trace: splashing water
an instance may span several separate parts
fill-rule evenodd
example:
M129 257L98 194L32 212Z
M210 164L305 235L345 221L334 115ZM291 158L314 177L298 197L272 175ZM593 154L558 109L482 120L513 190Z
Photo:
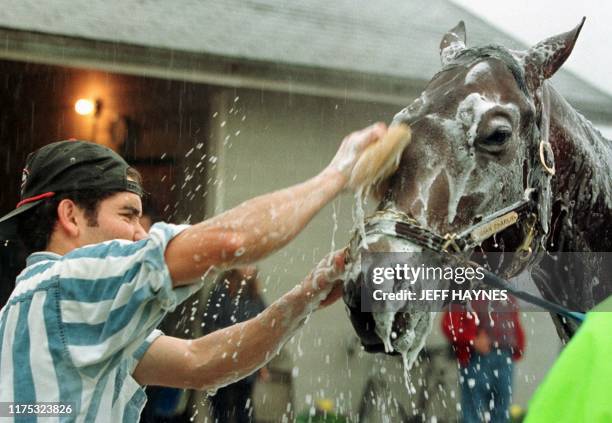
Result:
M410 381L410 377L409 373L413 363L410 362L410 358L407 353L401 353L403 368L403 377L404 385L408 394L415 394L416 390Z
M331 240L331 246L330 253L334 252L336 249L335 237L338 229L338 220L337 215L336 202L332 203L332 218L333 224Z
M392 325L395 316L395 312L373 312L372 316L375 322L375 331L378 336L383 342L385 348L385 352L390 353L394 351L394 349L391 341Z
M364 187L360 187L355 194L355 205L353 210L353 214L354 224L360 236L361 242L360 247L367 251L368 246L366 238L365 223L365 216L364 207L365 201L364 194L367 195L367 190L364 191Z

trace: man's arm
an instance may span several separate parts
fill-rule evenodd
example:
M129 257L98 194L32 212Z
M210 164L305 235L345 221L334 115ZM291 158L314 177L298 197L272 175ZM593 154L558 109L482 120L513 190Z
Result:
M252 199L220 215L191 227L180 234L169 243L165 253L166 262L170 271L174 286L186 284L201 276L213 266L227 267L256 261L286 245L300 232L319 210L334 198L345 188L355 164L367 146L384 136L386 129L385 124L377 124L363 130L351 134L344 139L336 155L329 166L318 175L301 184Z
M159 337L150 346L132 375L142 385L154 385L195 389L211 389L226 385L247 376L263 366L277 354L279 350L312 311L335 301L341 296L341 282L336 280L344 268L344 254L335 254L333 261L326 257L304 281L282 297L253 319L217 331L195 340L187 340L166 336Z

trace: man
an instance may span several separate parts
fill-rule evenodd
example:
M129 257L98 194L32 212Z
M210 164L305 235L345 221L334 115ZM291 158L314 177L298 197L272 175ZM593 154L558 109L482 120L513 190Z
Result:
M509 422L509 407L511 403L512 393L513 361L521 359L525 344L525 337L520 321L516 301L511 297L506 301L498 301L476 300L471 302L470 312L463 305L451 304L443 316L442 323L443 332L453 347L459 363L459 379L461 390L461 403L462 421L466 423L487 421L494 422Z
M306 279L255 318L192 341L163 335L155 329L164 315L197 290L202 276L213 268L227 268L258 260L289 243L321 208L345 188L352 171L367 146L386 134L385 124L377 124L346 137L331 163L320 174L298 185L252 199L227 212L193 226L153 225L148 236L140 224L142 190L139 175L119 156L107 148L92 143L67 141L48 145L29 155L23 175L21 200L14 211L0 219L0 233L17 233L32 253L6 306L0 311L0 405L10 409L0 411L6 415L68 415L78 421L136 421L145 401L144 385L207 389L223 386L254 372L275 354L312 311L335 301L341 294L341 286L337 281L343 266L342 253L321 262ZM26 403L37 407L19 407Z

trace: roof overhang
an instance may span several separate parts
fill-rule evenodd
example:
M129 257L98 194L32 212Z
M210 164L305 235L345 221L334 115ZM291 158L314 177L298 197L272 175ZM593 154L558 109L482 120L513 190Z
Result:
M135 75L187 81L236 88L260 89L325 97L384 103L403 106L409 103L414 95L420 91L427 81L413 79L295 65L226 57L202 53L197 53L95 40L0 28L0 36L4 41L3 49L0 49L0 59L100 70Z
M135 75L187 81L226 87L270 90L298 94L406 106L424 87L428 80L339 69L335 69L250 59L122 43L11 29L0 28L0 36L4 41L4 48L0 50L0 59L92 69ZM612 110L593 103L570 98L571 103L593 121L608 122L612 120Z

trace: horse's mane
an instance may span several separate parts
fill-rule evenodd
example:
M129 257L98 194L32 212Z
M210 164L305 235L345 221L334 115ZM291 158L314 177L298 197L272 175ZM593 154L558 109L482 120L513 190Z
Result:
M578 194L576 200L576 206L584 210L589 210L600 196L606 206L612 209L612 180L609 175L612 168L612 141L608 139L585 117L569 103L550 85L551 100L564 110L563 119L559 119L560 128L572 141L572 162L581 162L575 166L585 177L575 179L577 185L574 189Z

